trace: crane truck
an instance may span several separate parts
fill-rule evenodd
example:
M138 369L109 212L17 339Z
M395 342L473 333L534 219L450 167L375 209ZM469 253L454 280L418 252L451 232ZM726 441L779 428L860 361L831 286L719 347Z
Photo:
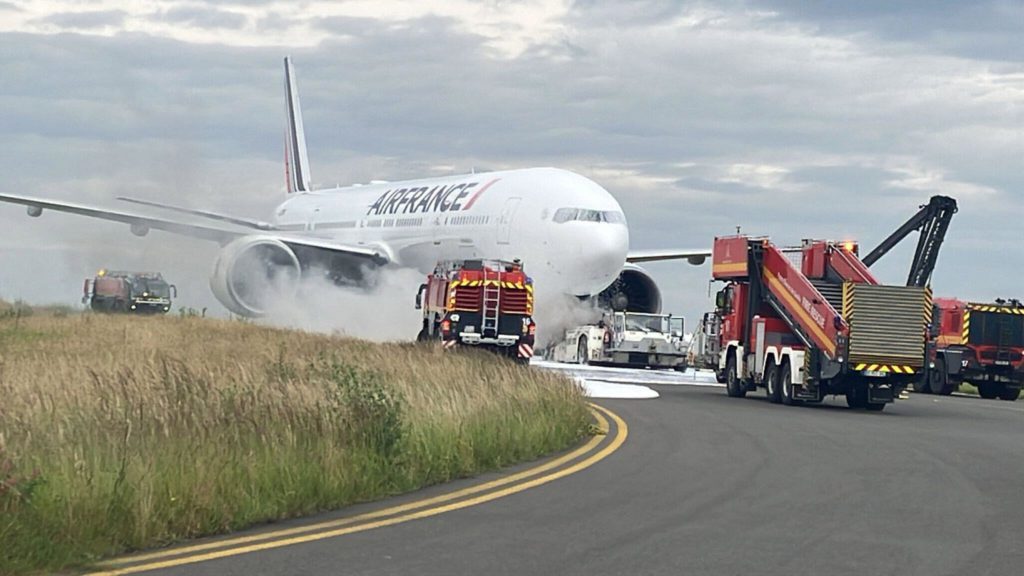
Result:
M102 268L94 278L85 279L82 302L95 311L108 312L119 312L145 314L162 314L169 312L172 302L171 297L177 298L176 286L167 283L159 272L144 272L110 271Z
M510 261L474 259L474 260L439 262L417 293L416 308L422 312L422 325L417 341L440 341L445 349L461 346L488 350L525 364L533 357L536 325L533 319L534 297L532 279L525 274L519 260Z
M849 242L804 241L799 267L791 262L783 251L766 239L737 236L715 238L712 252L713 278L727 284L716 296L720 352L716 369L730 397L741 397L762 386L770 402L791 405L820 402L828 395L845 395L849 407L880 411L897 398L922 370L925 352L925 331L931 315L931 293L927 287L881 285L857 256L857 244Z
M974 303L948 298L936 298L928 350L929 371L914 385L915 392L948 395L957 389L961 383L969 383L977 388L979 396L986 399L1018 400L1024 383L1024 305L1018 300L997 299L994 303Z

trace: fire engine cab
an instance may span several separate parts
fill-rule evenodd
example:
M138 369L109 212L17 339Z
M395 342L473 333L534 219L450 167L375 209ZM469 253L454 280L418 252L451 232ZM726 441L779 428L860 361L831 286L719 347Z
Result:
M440 340L446 349L461 345L486 349L527 364L533 355L536 326L532 317L534 305L533 281L524 273L521 261L475 260L440 262L420 287L416 300L416 308L422 311L422 325L417 341Z

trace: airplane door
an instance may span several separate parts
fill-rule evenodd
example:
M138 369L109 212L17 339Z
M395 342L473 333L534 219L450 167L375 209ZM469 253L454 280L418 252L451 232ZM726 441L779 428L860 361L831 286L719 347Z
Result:
M311 211L309 219L307 223L307 231L315 231L316 227L320 214L320 207L318 206Z
M513 197L507 199L498 222L498 228L497 243L500 245L506 245L510 243L510 239L512 228L512 223L516 212L521 201L521 197Z

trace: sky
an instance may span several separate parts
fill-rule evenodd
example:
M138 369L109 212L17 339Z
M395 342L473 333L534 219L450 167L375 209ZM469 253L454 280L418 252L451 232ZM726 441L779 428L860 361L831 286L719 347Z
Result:
M633 249L708 247L713 237L741 230L790 245L806 238L858 239L867 252L937 193L952 196L960 203L933 279L935 294L982 301L1000 297L1024 298L1021 222L1024 212L1024 4L1019 1L848 1L744 0L686 2L578 0L384 1L0 0L0 190L115 207L123 195L265 218L284 197L282 57L293 56L300 88L314 183L324 186L494 169L555 165L588 176L612 192L627 213ZM0 206L0 298L76 304L84 279L101 267L160 269L178 285L183 305L223 312L206 285L217 246L158 232L137 239L122 225L49 212L33 220L19 206ZM684 313L692 325L709 306L710 267L667 261L646 266L662 288L666 310ZM875 265L884 282L904 282L916 237Z

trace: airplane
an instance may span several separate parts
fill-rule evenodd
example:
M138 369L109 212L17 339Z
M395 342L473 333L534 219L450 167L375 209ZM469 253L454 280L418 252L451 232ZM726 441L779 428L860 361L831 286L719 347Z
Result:
M522 261L541 291L587 298L596 296L615 308L641 312L660 312L662 295L654 279L636 263L683 258L698 266L711 254L709 250L678 250L630 251L627 222L618 201L596 182L570 171L554 168L518 169L320 189L312 187L299 95L291 59L285 57L286 136L286 200L277 207L269 222L120 196L119 201L188 216L181 218L12 194L0 194L0 201L25 205L29 216L38 217L47 209L125 223L137 237L158 230L214 241L222 246L209 282L213 293L230 312L247 317L263 317L277 298L295 295L303 278L320 275L339 285L372 286L375 271L390 267L415 268L426 274L440 261L487 258Z

